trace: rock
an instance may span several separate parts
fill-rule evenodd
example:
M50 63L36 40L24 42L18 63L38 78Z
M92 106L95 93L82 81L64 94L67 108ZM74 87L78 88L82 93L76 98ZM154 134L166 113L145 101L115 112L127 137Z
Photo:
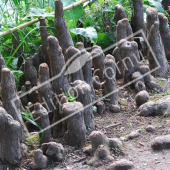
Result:
M165 135L163 136L159 136L154 139L151 143L151 146L153 150L157 150L170 149L170 135Z
M28 146L23 143L22 142L20 146L22 151L26 151L27 153L28 149Z
M152 125L148 125L146 128L147 133L148 132L152 132L155 131L155 127Z
M149 93L145 90L141 90L143 91L138 92L136 96L135 97L136 105L139 106L140 106L145 103L149 100Z
M109 107L111 112L116 113L120 112L120 107L117 105L112 105L111 103L110 107Z
M88 164L92 166L96 166L95 167L99 166L100 163L102 166L102 161L104 161L104 164L114 160L114 158L110 155L110 151L109 150L106 146L102 145L99 145L95 153L94 157L90 160L89 160Z
M83 149L83 153L87 154L88 155L92 155L92 147L90 146L85 147Z
M135 131L134 131L127 135L127 139L131 140L132 139L139 137L139 131L137 130Z
M42 144L41 148L42 148L44 156L45 155L51 160L55 162L62 162L64 155L64 148L62 144L54 142L48 142L50 143L46 143Z
M132 162L124 159L122 159L120 160L115 162L111 164L107 167L107 170L128 170L133 168L134 167Z
M122 141L117 138L109 138L109 146L111 149L114 148L121 148L122 146Z
M43 169L47 167L47 161L48 161L46 156L44 156L42 150L40 149L38 149L34 151L34 162L33 162L29 164L31 170Z

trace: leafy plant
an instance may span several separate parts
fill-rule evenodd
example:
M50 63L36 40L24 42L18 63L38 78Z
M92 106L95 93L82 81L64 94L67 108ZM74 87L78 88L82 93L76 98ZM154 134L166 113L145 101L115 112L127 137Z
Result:
M67 99L68 102L75 102L76 101L74 95L73 96L68 94L68 92L66 92L65 95ZM72 93L74 94L73 90Z
M44 135L44 131L43 130L33 119L33 117L37 117L36 116L30 113L26 112L23 112L22 110L20 111L23 119L29 122L33 125L37 127L41 132L41 139L40 137L39 142L43 139Z

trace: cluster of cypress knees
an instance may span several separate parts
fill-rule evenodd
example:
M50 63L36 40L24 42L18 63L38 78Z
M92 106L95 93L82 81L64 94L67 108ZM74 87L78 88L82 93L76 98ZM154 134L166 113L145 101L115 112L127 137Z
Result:
M24 134L27 128L21 116L20 111L25 111L25 106L29 107L30 111L38 118L38 122L42 129L45 129L43 138L41 141L41 149L34 151L34 160L30 165L31 169L46 168L50 160L57 161L63 161L64 149L61 144L53 142L52 138L64 137L67 144L71 146L82 147L86 144L87 137L90 133L90 139L92 146L91 152L95 155L89 162L90 165L95 164L98 160L103 159L113 161L113 157L110 154L109 150L122 145L121 140L114 138L110 139L101 132L95 130L95 126L93 112L93 105L97 106L99 114L103 114L106 108L102 98L96 100L95 93L96 89L104 88L104 95L107 100L107 104L111 112L115 113L121 111L118 102L118 90L116 84L116 79L123 79L123 83L127 84L133 81L132 86L139 92L146 90L152 90L157 88L156 77L167 77L169 69L168 61L170 58L170 50L169 46L170 38L170 32L167 17L156 9L151 7L147 8L146 12L147 16L147 24L144 23L143 12L143 4L142 0L133 0L134 10L134 15L133 19L134 23L133 31L122 6L116 4L114 18L116 25L116 40L117 44L112 54L105 55L101 47L96 45L92 47L91 52L87 51L82 43L78 42L75 49L63 12L63 3L59 0L55 0L55 25L57 33L57 38L50 35L47 31L45 18L40 18L40 31L42 42L36 54L32 57L27 57L25 63L19 57L18 65L24 74L21 90L17 92L13 73L7 68L4 59L0 53L0 61L1 97L2 103L0 109L0 159L3 163L15 166L19 165L22 156L21 151L21 143L24 142ZM140 43L142 52L147 54L148 65L143 65L140 56L138 44L134 41L133 32L139 31ZM150 114L150 110L152 104L152 114L156 114L155 102L150 104L146 103L139 108L140 114L146 116ZM75 95L76 101L70 102L67 100L66 93ZM17 32L14 32L13 42L14 48L19 42ZM144 103L138 94L137 100L139 100L140 105ZM151 75L149 72L158 67ZM21 47L17 53L22 53ZM147 40L150 48L147 47L146 38ZM167 109L169 104L167 99ZM160 108L156 109L161 109L162 105L160 103ZM144 98L148 99L147 94ZM95 72L95 76L91 75Z

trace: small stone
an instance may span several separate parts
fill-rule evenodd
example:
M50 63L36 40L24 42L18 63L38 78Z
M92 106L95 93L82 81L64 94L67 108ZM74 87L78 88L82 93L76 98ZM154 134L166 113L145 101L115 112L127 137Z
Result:
M21 150L26 151L28 151L28 146L23 143L21 143Z
M141 90L143 91L138 92L136 96L135 97L136 105L139 106L140 106L145 103L149 100L149 93L145 90Z
M153 125L149 125L145 128L147 132L154 132L155 131L155 127Z
M127 137L129 140L139 137L139 131L137 130L132 132L128 135L127 136Z
M88 155L92 155L92 147L90 146L85 147L83 149L83 153L87 154Z
M170 135L165 135L163 136L159 136L154 139L151 143L151 146L153 150L157 150L170 149Z
M121 148L122 146L122 141L117 138L109 138L109 145L111 149L114 148Z
M120 107L117 105L112 105L112 104L108 107L110 107L110 111L114 113L116 113L120 112Z
M129 170L133 168L134 167L132 162L124 159L122 159L120 160L115 162L111 164L107 167L107 170Z
M127 141L127 138L125 137L120 137L120 140L123 141Z

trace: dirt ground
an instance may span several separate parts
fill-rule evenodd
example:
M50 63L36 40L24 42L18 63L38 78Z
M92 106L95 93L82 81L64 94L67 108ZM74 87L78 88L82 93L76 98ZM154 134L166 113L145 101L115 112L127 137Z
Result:
M133 131L140 129L140 133L139 137L132 140L124 141L123 142L122 152L111 153L115 160L126 159L132 161L134 165L134 170L170 170L170 150L165 150L157 152L153 151L151 147L151 141L156 137L162 135L166 135L170 134L170 118L165 118L161 116L151 117L143 117L137 116L137 109L135 103L135 96L136 92L130 88L126 88L119 91L119 104L121 108L121 112L114 114L109 112L107 108L106 112L102 115L98 115L97 113L94 113L95 118L96 130L100 130L105 133L108 137L113 138L121 138ZM82 150L77 150L72 147L67 147L61 139L57 141L62 143L66 149L67 153L63 162L61 163L54 163L46 169L49 170L56 170L60 169L67 170L91 170L95 169L102 170L107 169L107 164L100 166L96 168L88 166L87 162L90 158L90 156L85 155ZM168 94L168 87L165 91L165 89L161 92L149 92L150 96L150 100L156 100ZM23 169L30 169L28 167L29 159L33 159L31 155L27 158L23 158L20 168L16 168L14 170ZM149 125L153 125L157 129L153 132L146 132L145 127ZM14 169L4 165L0 164L0 170ZM118 86L121 87L121 82L118 82ZM89 138L87 145L91 145L90 144Z

